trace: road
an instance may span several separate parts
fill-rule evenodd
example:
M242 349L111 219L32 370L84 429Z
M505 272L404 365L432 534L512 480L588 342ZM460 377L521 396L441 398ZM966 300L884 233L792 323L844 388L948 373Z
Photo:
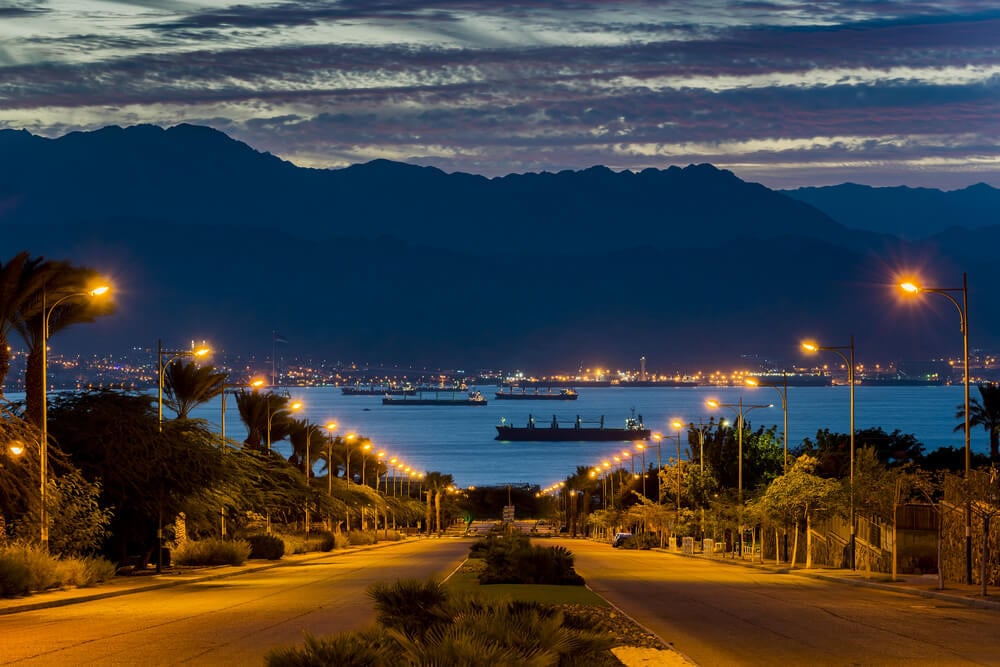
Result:
M374 610L365 590L374 582L407 578L444 577L463 561L471 543L465 540L412 540L369 550L332 554L328 557L237 576L0 617L0 664L39 665L261 665L267 651L278 646L301 645L303 631L322 635L362 628L374 620Z
M997 611L976 609L948 602L787 574L659 552L612 549L608 544L579 540L566 540L562 543L576 555L576 569L592 588L700 665L1000 665L1000 616Z

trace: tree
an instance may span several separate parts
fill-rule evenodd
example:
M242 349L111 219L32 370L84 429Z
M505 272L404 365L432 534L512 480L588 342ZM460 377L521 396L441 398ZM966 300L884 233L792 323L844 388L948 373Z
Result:
M200 366L192 361L184 363L176 362L167 365L164 371L164 403L177 414L177 419L186 419L193 408L209 401L222 393L228 373L216 370L214 366Z
M99 317L112 314L116 308L114 302L108 299L66 298L85 294L100 283L100 275L92 269L74 266L65 262L49 262L42 264L41 288L26 296L13 323L14 328L28 347L28 354L25 377L26 413L28 420L37 425L42 421L42 392L44 383L42 361L42 350L47 341L43 340L43 322L48 321L48 337L77 324L93 322Z
M267 436L270 435L270 442L274 443L288 437L294 427L294 420L289 409L290 397L272 392L260 392L241 388L235 395L237 406L241 420L247 428L247 436L243 444L248 448L260 451L266 450Z
M10 367L9 335L18 320L30 315L27 306L33 303L34 296L41 292L51 265L42 258L31 258L28 252L24 251L14 256L10 261L0 264L0 395L4 394L2 388Z
M961 498L967 503L973 515L978 517L982 523L982 551L980 562L981 595L986 599L992 566L990 561L991 525L994 518L1000 516L1000 470L993 466L988 469L970 470L968 477L963 483L953 480L950 488L945 494Z
M436 517L436 521L435 528L437 532L441 533L441 498L443 493L454 484L453 476L449 474L445 474L435 471L433 472L428 472L424 481L424 488L427 493L427 510L428 532L430 535L430 510L431 500L433 496Z
M807 541L806 550L806 568L812 567L811 541L811 523L813 519L821 518L839 508L838 500L841 495L840 486L836 480L820 478L815 473L819 461L807 454L798 458L787 474L779 477L770 484L758 503L761 516L770 521L776 528L776 544L778 526L787 530L790 526L796 531L791 562L793 567L797 557L798 531L801 521L805 521Z
M1000 384L994 383L978 383L978 388L982 401L972 398L969 404L969 427L981 426L989 433L990 447L990 461L995 463L1000 461ZM955 417L964 420L955 427L954 431L964 431L965 425L965 413L964 404L959 404Z

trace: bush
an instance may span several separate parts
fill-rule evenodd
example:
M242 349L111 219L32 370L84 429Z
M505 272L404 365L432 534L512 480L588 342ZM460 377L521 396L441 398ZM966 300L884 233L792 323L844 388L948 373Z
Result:
M508 583L527 584L581 585L585 582L574 570L574 558L571 552L561 545L548 547L532 546L529 539L523 535L496 537L490 536L473 546L473 551L482 554L487 566L479 576L480 584Z
M31 545L16 545L0 550L0 595L7 597L18 596L62 586L88 586L111 578L115 572L114 564L101 558L60 558L51 556L39 547Z
M374 544L377 540L375 535L371 532L356 530L351 530L348 535L348 540L351 545L357 546Z
M334 534L328 531L322 531L315 534L316 538L316 548L315 550L323 552L328 552L334 549L336 545Z
M347 535L340 533L336 533L334 536L334 549L343 549L349 546L350 542Z
M251 554L251 545L247 541L239 540L223 540L215 538L200 540L189 540L172 552L174 562L181 565L242 565Z
M285 551L285 543L283 539L279 537L271 535L252 535L247 537L250 547L249 559L260 559L277 560L281 559Z

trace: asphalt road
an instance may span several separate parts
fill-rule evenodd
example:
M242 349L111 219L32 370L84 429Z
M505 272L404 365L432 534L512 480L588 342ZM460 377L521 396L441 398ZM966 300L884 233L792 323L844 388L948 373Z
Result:
M699 665L1000 665L1000 615L997 611L976 609L948 602L788 574L777 573L661 552L612 549L608 544L579 540L564 540L564 544L576 555L576 569L593 588Z
M248 574L47 609L0 616L0 664L47 665L261 665L269 648L301 644L303 631L321 635L362 628L374 620L373 606L365 591L371 583L407 578L444 577L463 561L470 545L467 540L413 540L380 548L347 553L334 553L328 557Z

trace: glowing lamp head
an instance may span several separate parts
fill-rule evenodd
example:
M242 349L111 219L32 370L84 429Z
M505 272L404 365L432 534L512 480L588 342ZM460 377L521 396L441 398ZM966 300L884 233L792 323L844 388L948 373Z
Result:
M753 387L758 387L759 385L759 381L754 378L745 378L745 382L746 386Z
M93 297L100 296L106 294L110 291L110 287L106 285L102 285L91 289L88 293L88 295Z
M338 426L337 422L333 421L329 421L325 426L326 429L332 431L336 430Z
M193 356L198 357L203 357L207 355L211 352L210 348L206 346L200 346L202 347L195 348L192 352Z
M256 379L250 382L250 387L257 389L264 386L266 382L262 379Z
M682 430L684 427L684 423L679 420L675 420L671 422L671 426L676 430Z
M9 448L10 453L14 456L20 456L25 451L25 447L23 442L19 440L15 440L10 443Z
M801 347L804 351L811 352L816 352L821 348L816 342L812 341L804 341L801 343Z
M718 400L714 399L710 399L706 401L706 406L713 409L716 409L720 407L720 403Z
M291 411L297 411L302 409L303 405L301 402L294 402L287 407Z
M918 294L921 290L920 286L912 282L902 282L899 286L902 290L908 293L913 294Z

